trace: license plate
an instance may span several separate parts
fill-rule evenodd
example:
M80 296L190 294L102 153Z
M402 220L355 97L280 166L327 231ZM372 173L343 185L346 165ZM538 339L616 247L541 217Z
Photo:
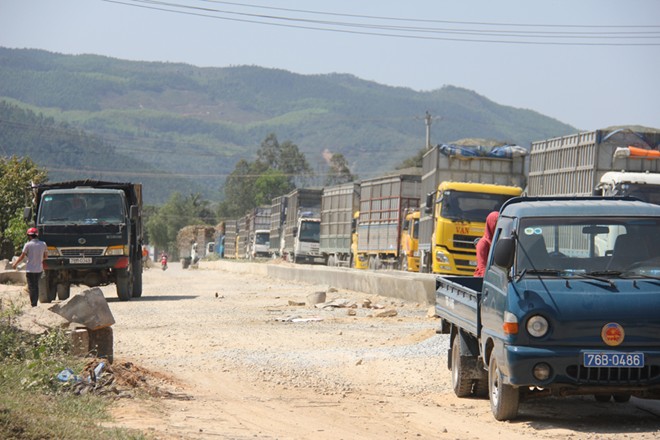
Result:
M78 258L69 258L69 263L72 264L91 264L92 262L92 258L90 257L82 257Z
M644 367L644 353L638 352L593 352L583 352L583 365L586 367L598 367L613 368L617 367L638 368Z

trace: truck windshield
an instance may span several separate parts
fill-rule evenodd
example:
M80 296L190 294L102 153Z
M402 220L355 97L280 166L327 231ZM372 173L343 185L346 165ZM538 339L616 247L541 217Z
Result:
M508 195L481 193L447 190L442 194L441 203L442 203L441 216L451 220L461 220L473 222L485 222L487 215L493 211L499 211L503 203L513 196Z
M303 221L300 226L299 236L299 240L301 241L317 243L319 242L320 234L320 222L313 222Z
M519 238L516 255L516 272L534 272L564 276L572 274L609 275L615 276L630 275L660 275L660 219L636 217L615 218L562 217L550 218L522 219L517 233Z
M255 244L258 245L269 245L269 238L270 234L265 232L263 233L256 233L255 240Z
M122 197L117 193L56 193L44 195L39 209L38 218L40 224L74 224L123 223L126 216Z

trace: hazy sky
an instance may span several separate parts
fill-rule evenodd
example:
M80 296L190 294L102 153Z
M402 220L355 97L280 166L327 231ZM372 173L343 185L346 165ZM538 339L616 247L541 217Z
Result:
M206 67L249 65L279 68L302 74L347 73L383 84L430 91L449 84L470 89L500 104L534 110L584 130L631 124L660 128L660 1L656 0L404 0L248 0L232 2L193 0L0 0L0 46L15 48L35 48L67 54L96 54L131 60L180 62Z

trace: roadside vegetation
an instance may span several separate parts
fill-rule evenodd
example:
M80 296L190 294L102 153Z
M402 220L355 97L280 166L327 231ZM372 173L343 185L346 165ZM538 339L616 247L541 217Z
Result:
M124 429L102 427L102 423L110 421L107 409L111 401L106 397L91 394L75 395L71 383L59 381L57 375L68 367L74 371L82 371L84 360L70 354L68 339L62 330L52 331L39 336L32 335L18 330L10 324L21 312L19 306L4 301L0 304L0 397L0 438L10 440L73 439L147 439L143 434Z

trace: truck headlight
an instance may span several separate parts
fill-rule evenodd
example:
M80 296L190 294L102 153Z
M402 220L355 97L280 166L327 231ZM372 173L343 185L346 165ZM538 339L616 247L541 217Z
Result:
M444 252L440 251L436 251L435 257L436 255L436 261L437 261L442 264L442 263L446 264L449 263L449 259L445 254Z
M549 329L549 324L546 318L540 315L536 315L529 318L526 325L527 332L532 336L538 338L542 337L546 335Z
M119 256L128 255L128 246L118 245L116 246L111 246L106 249L105 255L108 256Z
M51 246L50 245L47 249L48 256L51 257L57 257L61 255L57 247Z

